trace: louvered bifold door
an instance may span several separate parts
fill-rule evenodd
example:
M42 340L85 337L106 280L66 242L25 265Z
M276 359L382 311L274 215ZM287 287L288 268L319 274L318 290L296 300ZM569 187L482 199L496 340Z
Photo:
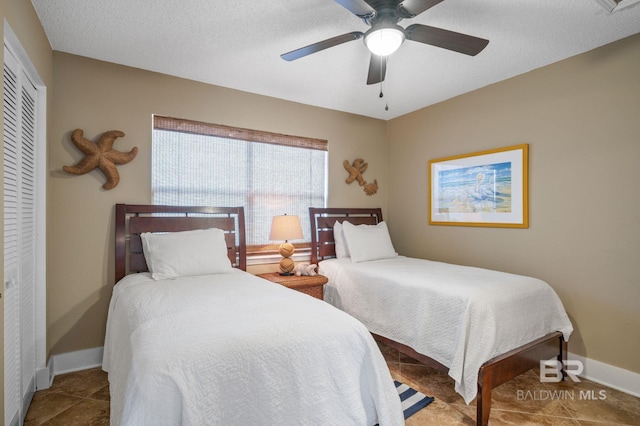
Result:
M4 79L4 288L4 334L5 390L5 425L10 425L16 422L19 416L21 388L20 377L20 301L18 283L19 262L18 203L18 183L19 175L18 170L20 162L18 146L19 136L19 88L17 67L12 62L12 57L5 48Z
M35 185L35 118L36 90L22 71L18 63L5 45L4 54L4 119L3 152L4 174L4 367L5 374L4 391L4 425L19 425L23 423L26 407L35 388L35 219L34 215Z
M35 135L36 89L23 74L21 89L21 151L19 211L20 239L20 303L21 365L22 387L21 401L23 405L22 416L29 407L24 405L29 403L35 388L35 373L36 369L35 356L35 286L36 282L35 247L35 156L36 140Z

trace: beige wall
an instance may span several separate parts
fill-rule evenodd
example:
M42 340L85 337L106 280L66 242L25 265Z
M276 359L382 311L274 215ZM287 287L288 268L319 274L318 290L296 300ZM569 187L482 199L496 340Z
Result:
M3 34L6 30L4 22L5 19L19 40L22 47L26 52L41 79L47 87L47 110L51 110L52 88L52 51L46 36L30 1L18 0L0 0L0 14L3 18L0 22ZM0 383L4 383L4 322L4 298L0 298ZM0 389L0 418L4 420L4 385ZM0 270L4 270L4 248L0 243ZM4 240L3 222L0 222L0 239ZM3 176L3 166L0 160L0 176ZM0 115L0 126L3 126L3 119ZM3 185L0 185L0 194L3 190ZM0 57L4 60L4 51ZM0 211L4 209L0 203ZM50 121L46 124L49 128Z
M54 81L55 91L52 138L50 142L51 162L50 166L52 217L50 225L48 335L51 352L56 354L103 345L106 315L113 282L114 203L150 203L151 117L153 113L233 126L329 140L329 204L333 206L357 205L386 207L387 189L386 122L222 88L62 53L54 52ZM86 137L95 139L102 132L115 129L122 130L127 136L116 141L114 148L129 151L134 145L140 149L134 162L119 167L121 181L116 188L106 192L101 187L105 179L98 170L82 176L72 176L62 171L62 166L74 163L82 157L70 141L70 132L77 127L83 129ZM357 184L348 186L343 182L347 175L341 163L346 159L352 160L359 156L364 157L370 165L367 174L378 179L380 189L377 195L367 196Z
M546 280L559 294L576 329L569 343L569 351L632 371L640 372L640 230L640 34L607 46L490 86L399 118L389 122L389 222L396 249L403 254L530 275ZM529 144L530 228L513 229L429 226L427 219L428 160L523 143Z
M0 0L2 13L17 34L48 88L49 111L48 208L48 345L53 355L102 345L113 274L113 205L118 202L141 203L150 202L150 152L151 114L155 113L263 130L330 140L329 199L330 206L383 206L398 251L405 254L532 275L546 280L558 291L577 329L569 345L573 352L640 373L637 307L640 303L640 204L636 198L640 172L635 167L640 154L638 114L640 107L640 35L454 99L386 123L376 120L206 85L61 53L52 53L30 2L19 0ZM428 226L427 221L427 163L428 159L529 142L530 146L530 228L525 230ZM100 187L105 180L98 171L80 177L66 174L60 170L81 157L69 140L69 132L80 127L90 139L109 129L121 129L127 135L116 142L116 149L141 148L137 159L119 168L122 180L117 188L106 192ZM378 178L379 194L368 198L356 185L346 186L342 160L363 157L369 162L368 176Z

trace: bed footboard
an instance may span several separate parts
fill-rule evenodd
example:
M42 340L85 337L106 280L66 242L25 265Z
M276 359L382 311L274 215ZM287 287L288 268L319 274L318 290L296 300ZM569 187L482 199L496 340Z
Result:
M481 366L478 377L478 391L476 400L477 412L476 425L481 426L488 425L491 407L491 393L492 389L539 365L541 360L556 358L564 367L567 355L567 344L564 340L561 332L554 332L506 353L498 356L488 361ZM375 339L428 366L437 370L447 372L448 368L434 360L419 353L410 347L381 336L372 333Z
M509 380L539 365L540 361L556 358L564 367L567 355L567 344L564 340L561 332L554 332L490 360L481 366L478 377L478 390L476 402L477 406L477 414L476 425L484 426L488 424L491 406L491 393L492 389Z

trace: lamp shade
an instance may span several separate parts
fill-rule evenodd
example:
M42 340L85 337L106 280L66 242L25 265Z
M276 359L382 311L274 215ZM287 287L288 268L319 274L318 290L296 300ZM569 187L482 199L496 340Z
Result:
M279 216L274 216L272 221L269 239L278 241L287 240L293 240L304 239L301 226L299 216L295 215L281 215Z
M381 23L383 24L376 25L365 34L364 41L366 46L374 55L381 56L387 56L395 52L405 40L405 34L402 28L394 24L386 23Z

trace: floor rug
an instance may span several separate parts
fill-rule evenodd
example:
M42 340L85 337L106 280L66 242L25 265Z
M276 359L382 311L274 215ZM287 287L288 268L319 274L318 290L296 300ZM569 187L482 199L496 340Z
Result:
M400 397L405 420L406 419L431 403L434 399L433 397L429 397L402 383L397 381L394 381L397 390Z

